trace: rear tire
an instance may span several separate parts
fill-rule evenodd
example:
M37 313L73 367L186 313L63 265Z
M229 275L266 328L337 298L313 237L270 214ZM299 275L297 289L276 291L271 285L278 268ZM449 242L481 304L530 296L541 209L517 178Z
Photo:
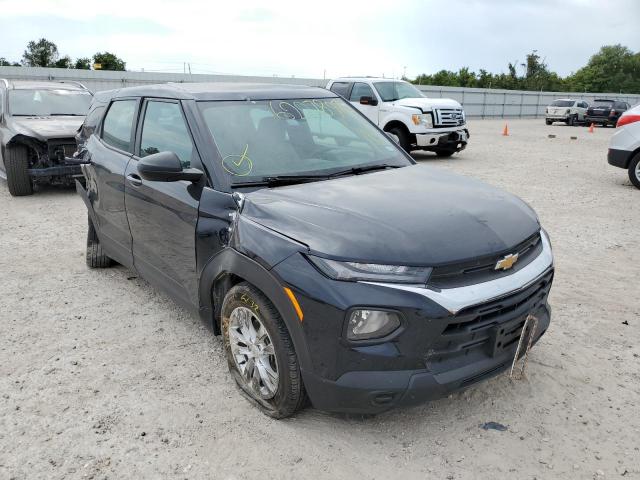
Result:
M630 163L628 169L629 178L631 182L636 188L640 189L640 152L632 158Z
M115 262L105 254L101 245L96 230L89 216L88 223L88 228L86 252L86 263L89 268L106 268L112 266Z
M409 154L411 150L411 143L410 145L409 135L403 128L399 127L393 127L385 131L395 135L398 139L398 144Z
M223 341L229 369L242 393L266 415L278 419L289 417L303 407L306 397L297 356L289 333L279 312L265 295L250 284L243 282L231 288L224 298L221 315Z
M12 196L27 196L33 194L33 184L28 172L29 165L28 160L28 152L26 147L18 145L6 149L4 162L6 171L7 181L9 191Z

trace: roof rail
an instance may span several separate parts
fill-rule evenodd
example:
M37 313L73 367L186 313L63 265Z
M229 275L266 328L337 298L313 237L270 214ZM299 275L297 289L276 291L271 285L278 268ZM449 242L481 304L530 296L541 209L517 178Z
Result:
M81 82L68 80L61 80L58 82L62 83L75 84L75 85L80 87L85 90L89 91L89 89L83 84Z

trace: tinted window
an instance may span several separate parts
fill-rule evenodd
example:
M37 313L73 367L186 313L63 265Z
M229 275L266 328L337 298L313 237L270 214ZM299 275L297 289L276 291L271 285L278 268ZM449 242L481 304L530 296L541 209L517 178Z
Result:
M362 96L367 96L373 98L375 98L374 94L371 88L368 84L357 82L359 83L355 83L350 96L350 101L358 102Z
M573 100L557 100L553 102L552 102L551 106L558 107L569 107L573 106L574 102Z
M233 183L259 180L267 176L294 174L326 174L352 167L380 163L402 166L410 164L389 138L372 125L341 98L197 102L221 154L221 166Z
M133 121L136 105L136 100L127 100L123 101L117 101L112 104L105 118L103 128L102 138L108 144L119 149L126 151L131 152L131 137Z
M190 167L193 150L193 145L179 104L166 102L148 101L146 108L142 131L140 149L140 157L167 151L176 153L185 168Z
M627 108L627 104L624 102L616 102L614 108L620 110L626 110Z
M337 82L333 83L330 89L333 92L343 97L343 98L347 98L348 96L349 89L350 85L350 83L346 82Z

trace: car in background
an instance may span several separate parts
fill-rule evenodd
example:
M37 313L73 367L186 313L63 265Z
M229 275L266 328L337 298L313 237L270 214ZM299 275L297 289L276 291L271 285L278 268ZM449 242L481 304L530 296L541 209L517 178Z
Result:
M289 85L172 83L124 88L98 97L81 140L86 189L77 181L77 189L88 210L86 261L92 269L120 263L167 292L221 335L229 369L242 392L266 414L280 419L304 406L306 396L317 409L369 414L442 397L505 371L513 364L521 338L535 343L547 330L551 315L547 300L555 269L550 242L534 211L519 198L473 179L416 163L401 147L337 94L325 89ZM526 322L534 314L538 323Z
M75 177L82 177L81 167L69 160L76 151L75 134L83 122L93 95L85 86L78 82L11 81L0 78L0 177L6 179L10 194L14 196L32 195L35 184L56 184L71 185Z
M627 169L630 180L634 186L640 189L640 103L621 115L617 123L617 127L616 131L611 138L608 153L608 163L617 167Z
M624 101L604 99L596 99L592 105L587 110L585 121L587 125L594 124L605 126L616 126L618 120L623 113L630 108L630 105Z
M467 127L465 114L461 104L454 100L442 98L427 98L409 82L382 78L366 77L345 77L332 80L327 84L327 89L342 96L374 123L395 138L405 151L420 150L432 151L441 157L448 157L465 148L470 135Z
M545 121L546 125L550 125L555 122L562 122L572 126L585 121L585 117L588 107L588 103L582 100L568 99L557 99L550 104L546 109L545 116Z

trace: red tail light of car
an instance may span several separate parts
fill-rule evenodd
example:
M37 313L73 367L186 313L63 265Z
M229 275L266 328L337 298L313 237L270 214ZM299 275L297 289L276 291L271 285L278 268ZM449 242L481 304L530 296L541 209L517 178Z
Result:
M630 114L628 115L624 115L619 118L617 122L616 127L621 127L625 125L640 121L640 114Z

